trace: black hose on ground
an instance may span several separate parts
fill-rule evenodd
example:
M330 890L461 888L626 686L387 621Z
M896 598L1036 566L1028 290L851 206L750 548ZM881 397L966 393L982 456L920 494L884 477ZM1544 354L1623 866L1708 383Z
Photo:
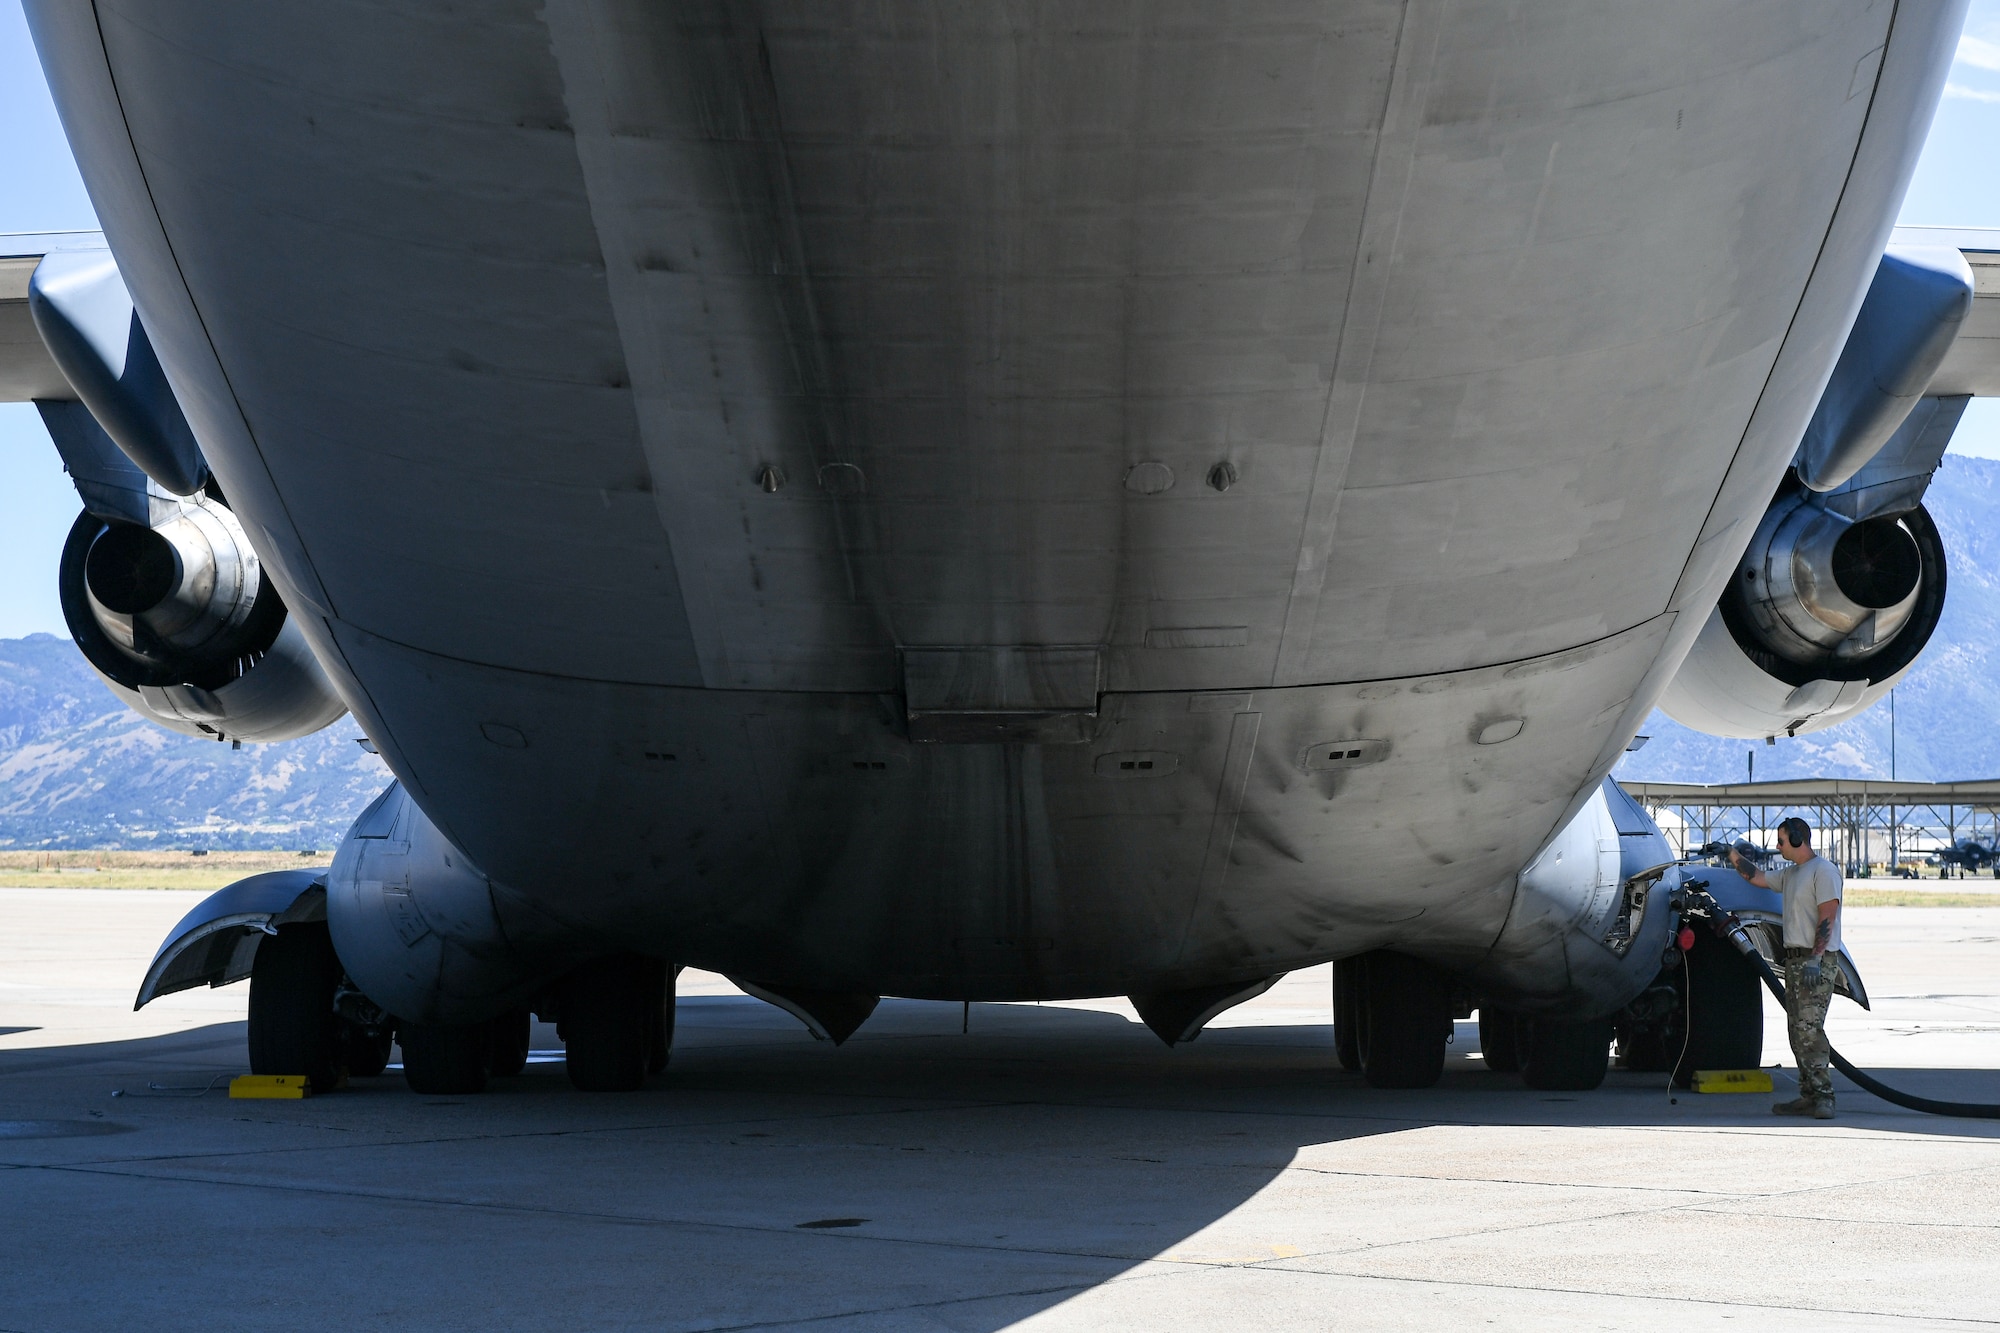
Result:
M1857 1085L1882 1099L1920 1112L1955 1118L2000 1119L2000 1105L1950 1102L1905 1093L1887 1086L1856 1067L1829 1044L1828 1050L1832 1064ZM1786 990L1769 964L1732 916L1724 930L1733 944L1755 962L1767 987L1782 1006L1786 1001Z

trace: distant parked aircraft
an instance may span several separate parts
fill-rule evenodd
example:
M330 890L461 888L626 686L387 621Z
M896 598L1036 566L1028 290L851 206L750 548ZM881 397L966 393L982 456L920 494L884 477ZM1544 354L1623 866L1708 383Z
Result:
M1745 839L1738 838L1733 840L1716 840L1704 844L1693 852L1690 856L1725 866L1729 865L1732 851L1750 860L1761 868L1767 867L1775 853L1770 849L1752 843Z
M1955 867L1963 873L1977 874L1990 869L1995 878L2000 878L2000 839L1993 843L1984 843L1968 836L1935 851L1927 859L1941 867L1945 877L1950 877L1950 870Z

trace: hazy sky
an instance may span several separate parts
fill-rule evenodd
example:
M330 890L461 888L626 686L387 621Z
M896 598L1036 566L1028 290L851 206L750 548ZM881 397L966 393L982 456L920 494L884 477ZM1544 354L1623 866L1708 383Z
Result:
M2000 227L2000 170L1995 169L1993 144L2000 143L2000 0L1974 0L1947 89L1901 216L1904 222ZM0 619L0 638L40 631L66 634L57 601L55 567L62 542L80 507L32 406L0 403ZM0 232L95 228L95 218L61 133L17 0L0 0ZM1952 451L2000 458L2000 399L1976 401L1959 428Z

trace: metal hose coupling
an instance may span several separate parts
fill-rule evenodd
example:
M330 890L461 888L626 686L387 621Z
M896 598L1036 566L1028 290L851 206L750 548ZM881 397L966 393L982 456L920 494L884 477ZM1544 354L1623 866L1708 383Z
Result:
M1720 915L1715 922L1718 932L1743 954L1750 957L1759 958L1761 954L1740 921L1733 912L1727 912Z

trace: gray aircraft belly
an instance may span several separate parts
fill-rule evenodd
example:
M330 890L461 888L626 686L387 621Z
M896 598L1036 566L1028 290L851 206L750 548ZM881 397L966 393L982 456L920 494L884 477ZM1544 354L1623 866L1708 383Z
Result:
M114 248L219 476L368 729L430 815L492 874L607 937L641 929L707 966L920 994L1068 994L1272 971L1394 940L1438 957L1473 957L1505 919L1507 883L1604 772L1679 658L1792 449L1880 250L1912 144L1871 127L1932 86L1950 15L1914 17L1884 3L1471 6L1308 0L1201 12L1142 5L1048 13L999 5L540 2L456 10L213 4L166 20L141 3L36 1L35 30ZM1087 653L1099 692L1079 744L920 744L909 740L907 663L968 648ZM1310 750L1377 742L1353 768L1313 769Z
M1504 922L1513 879L1574 800L1575 745L1629 709L1675 618L1666 615L1596 645L1528 662L1393 682L1219 692L1108 695L1091 743L1076 745L910 745L896 696L691 690L562 680L449 661L373 638L342 638L345 655L364 680L432 720L402 752L427 808L454 840L479 846L483 866L508 883L547 886L544 908L583 929L604 920L718 971L909 995L1018 998L1100 994L1266 975L1391 941L1470 966ZM493 812L529 810L538 817L503 823Z

